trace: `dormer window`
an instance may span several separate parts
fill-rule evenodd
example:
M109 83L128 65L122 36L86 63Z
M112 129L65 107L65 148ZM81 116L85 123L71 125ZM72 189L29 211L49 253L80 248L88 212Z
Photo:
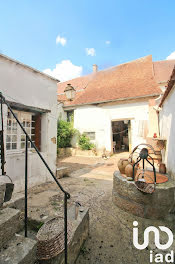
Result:
M76 97L75 96L76 91L74 87L70 84L67 84L67 85L64 91L66 95L66 98L71 101L72 100Z

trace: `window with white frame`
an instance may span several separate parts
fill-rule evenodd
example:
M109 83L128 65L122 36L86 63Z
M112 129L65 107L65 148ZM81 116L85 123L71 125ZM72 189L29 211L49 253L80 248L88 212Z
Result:
M95 140L95 132L84 132L84 134L88 137L89 137L90 140Z
M10 111L8 111L7 118L7 126L6 145L6 149L9 150L21 150L25 149L25 140L26 138L24 133L17 123L17 122L13 116ZM14 111L17 117L21 123L28 134L31 138L34 143L35 140L35 115L34 113L19 111ZM32 147L30 142L28 142L28 147L30 148Z

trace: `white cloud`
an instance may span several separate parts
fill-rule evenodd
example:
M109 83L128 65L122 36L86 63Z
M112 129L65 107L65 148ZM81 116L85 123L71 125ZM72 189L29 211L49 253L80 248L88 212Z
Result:
M111 43L111 41L108 40L104 42L107 44L108 45L112 44Z
M60 45L65 46L67 42L67 39L63 37L62 38L59 34L56 39L56 44L62 44Z
M175 60L175 51L173 52L168 56L167 56L166 60Z
M49 69L50 68L44 70L43 72L47 74L60 80L61 81L65 81L78 77L80 77L82 73L83 67L81 66L77 66L73 64L72 63L70 60L62 60L60 64L56 64L56 66L53 70Z
M86 51L87 56L95 56L96 54L96 52L94 48L87 48L85 49Z

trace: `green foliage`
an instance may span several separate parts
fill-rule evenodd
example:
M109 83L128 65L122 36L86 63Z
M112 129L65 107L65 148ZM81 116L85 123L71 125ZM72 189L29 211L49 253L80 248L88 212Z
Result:
M84 150L90 150L96 147L95 146L93 143L90 142L89 136L88 138L84 133L81 135L80 134L79 141L80 142L78 142L81 149Z
M62 148L71 147L71 140L76 131L73 127L73 123L72 122L68 122L63 120L59 120L58 123L57 136L57 140L58 148Z

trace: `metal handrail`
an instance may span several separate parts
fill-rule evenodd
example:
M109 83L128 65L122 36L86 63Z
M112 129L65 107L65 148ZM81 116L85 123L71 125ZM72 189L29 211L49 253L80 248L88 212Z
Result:
M1 102L5 102L3 103L6 104L8 108L20 127L26 136L25 153L25 237L27 237L27 224L28 218L27 197L27 193L28 185L27 187L28 177L28 141L29 141L42 161L60 189L64 194L64 236L65 256L65 264L67 264L67 200L70 199L70 194L66 191L64 189L57 179L45 160L41 154L24 128L13 111L11 107L4 97L0 91L0 94ZM2 105L1 107L1 114L2 112Z

